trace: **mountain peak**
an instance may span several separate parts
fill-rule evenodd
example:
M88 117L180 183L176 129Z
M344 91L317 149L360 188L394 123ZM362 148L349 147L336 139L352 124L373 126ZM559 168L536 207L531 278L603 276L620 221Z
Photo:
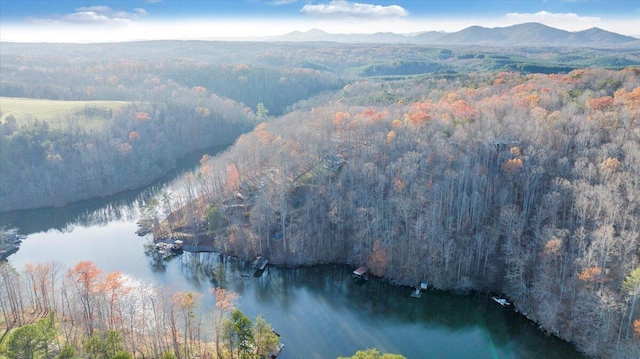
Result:
M640 39L611 32L594 27L586 30L572 32L556 28L537 22L529 22L503 27L497 27L491 28L475 25L453 33L447 33L432 31L415 34L400 34L388 32L380 32L372 34L332 34L320 29L314 28L305 32L295 31L279 37L274 40L287 41L331 41L349 43L406 43L429 44L470 45L499 46L605 46L635 46L640 44Z
M314 28L311 29L303 33L305 34L310 35L325 35L329 34L327 32L320 29Z

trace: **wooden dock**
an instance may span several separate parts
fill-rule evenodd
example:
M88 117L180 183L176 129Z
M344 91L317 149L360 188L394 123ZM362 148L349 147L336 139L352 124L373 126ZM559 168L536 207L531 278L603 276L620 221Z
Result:
M421 296L421 290L419 288L415 288L415 289L410 295L410 297L415 298L420 298Z
M18 251L22 240L26 237L19 234L17 228L5 229L4 227L0 227L0 261L7 259L7 257L14 253Z
M281 353L284 347L284 344L280 343L279 343L277 348L274 351L270 352L269 357L272 359L276 359Z
M422 282L417 285L410 295L410 297L415 298L420 298L421 296L421 292L422 290L426 290L428 287L428 283L424 282Z
M505 298L500 298L493 296L490 298L495 301L497 303L504 307L509 306L512 304L506 300Z
M182 249L184 242L181 240L175 240L173 244L171 249L174 250L178 250Z

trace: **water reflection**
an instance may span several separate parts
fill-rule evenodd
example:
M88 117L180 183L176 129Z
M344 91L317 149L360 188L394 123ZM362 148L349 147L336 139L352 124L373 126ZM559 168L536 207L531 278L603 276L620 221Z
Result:
M360 286L353 283L351 276L352 268L341 266L321 266L306 268L285 269L270 267L259 278L254 278L249 264L211 253L185 254L180 263L183 274L192 286L202 288L209 286L219 286L240 294L240 308L250 316L263 315L281 335L287 347L281 358L332 358L350 355L358 350L371 347L402 354L409 358L431 357L440 358L584 358L566 343L541 333L536 326L509 309L501 307L485 297L457 296L445 292L429 291L418 299L409 297L412 288L395 287L381 280L373 279Z
M53 231L34 234L25 241L20 251L8 259L15 268L20 269L28 262L44 262L54 259L67 269L82 260L90 260L107 273L118 270L147 282L153 282L182 291L196 291L204 294L202 309L208 312L214 304L213 296L208 293L210 288L218 286L239 293L238 307L252 318L260 314L280 333L286 346L281 358L332 358L351 355L358 350L373 347L384 351L402 354L409 358L469 358L582 358L567 344L544 335L520 316L486 298L466 297L430 291L418 299L408 297L412 288L393 287L383 281L373 279L360 286L353 284L351 274L353 268L334 266L288 269L269 267L258 277L254 277L250 264L213 253L184 253L169 260L160 260L151 253L145 256L145 247L150 239L135 236L135 221L113 221L106 226L78 227L68 233Z
M171 183L186 172L194 170L198 166L198 162L204 154L214 155L226 148L218 146L195 152L178 161L178 167L160 179L141 189L126 191L112 196L82 201L58 208L48 208L7 212L0 213L0 227L4 226L8 228L15 227L19 229L20 234L26 235L47 231L52 229L62 232L71 232L76 226L85 227L100 225L106 225L113 221L133 220L138 218L140 209L148 199L161 193L171 187Z

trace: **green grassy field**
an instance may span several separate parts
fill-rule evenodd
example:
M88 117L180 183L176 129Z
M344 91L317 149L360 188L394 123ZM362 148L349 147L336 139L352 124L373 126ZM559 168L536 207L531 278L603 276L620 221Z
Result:
M83 126L92 126L111 118L111 111L125 107L130 103L126 101L64 101L22 98L0 97L0 120L4 121L9 115L13 115L19 124L32 121L36 119L49 122L51 126L61 126L68 123L69 120L73 122L81 122Z

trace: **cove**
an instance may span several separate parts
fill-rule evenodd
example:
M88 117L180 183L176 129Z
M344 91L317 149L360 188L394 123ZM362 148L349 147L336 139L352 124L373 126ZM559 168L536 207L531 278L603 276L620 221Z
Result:
M357 350L375 347L382 351L401 354L409 358L585 358L569 344L543 333L530 321L509 309L503 308L485 297L461 296L435 291L427 291L419 298L409 298L410 288L393 286L383 280L373 279L361 285L355 285L351 279L352 268L341 266L319 266L291 269L270 267L259 277L253 277L249 264L212 253L185 253L166 262L158 261L145 254L145 245L150 239L135 235L139 209L147 199L177 185L173 180L185 171L194 169L200 156L195 156L192 164L185 160L181 170L141 190L123 193L116 196L77 203L66 207L5 213L1 214L0 225L18 227L21 234L28 235L17 253L9 257L10 264L20 270L28 262L59 261L66 269L83 260L90 260L106 272L120 271L147 281L152 281L181 290L193 290L204 294L203 307L213 306L213 298L208 292L209 288L219 286L239 294L238 307L250 317L261 315L279 332L286 347L279 358L333 358L352 355Z

